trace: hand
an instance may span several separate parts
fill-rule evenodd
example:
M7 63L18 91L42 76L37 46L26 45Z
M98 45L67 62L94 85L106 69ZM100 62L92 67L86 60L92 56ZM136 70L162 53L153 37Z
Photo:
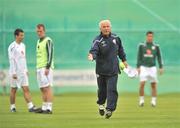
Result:
M13 79L17 79L17 75L15 74L13 74L12 77Z
M126 69L128 67L128 63L125 61L123 61L123 63Z
M140 68L137 68L137 71L139 75L140 73Z
M88 55L88 59L89 61L93 61L93 56L90 52Z
M163 73L163 69L161 67L159 70L159 74L162 75Z
M49 69L45 69L45 75L47 76L49 73Z

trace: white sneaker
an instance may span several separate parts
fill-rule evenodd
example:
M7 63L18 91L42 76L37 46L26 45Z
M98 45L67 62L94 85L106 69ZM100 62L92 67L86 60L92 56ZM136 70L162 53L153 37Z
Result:
M154 107L156 106L156 101L152 100L151 102L151 106Z
M102 117L105 113L105 109L104 105L99 105L99 113Z
M142 107L144 106L144 100L140 100L139 102L139 106Z

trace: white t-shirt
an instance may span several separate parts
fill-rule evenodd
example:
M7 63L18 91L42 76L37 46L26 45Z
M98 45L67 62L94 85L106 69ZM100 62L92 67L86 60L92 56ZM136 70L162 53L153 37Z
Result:
M8 49L8 53L10 66L9 73L12 74L17 74L17 75L26 73L28 70L27 71L26 55L24 42L23 44L22 42L19 44L14 41L14 42L11 43Z

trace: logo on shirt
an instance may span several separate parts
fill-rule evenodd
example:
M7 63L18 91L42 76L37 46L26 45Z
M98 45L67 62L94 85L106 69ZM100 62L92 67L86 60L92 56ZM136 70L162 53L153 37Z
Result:
M25 52L21 51L21 54L24 55L24 53Z
M116 40L114 39L113 38L113 43L116 44Z
M155 46L152 46L152 50L155 50Z
M144 57L153 57L152 51L149 49L147 49L146 52L146 54L144 54Z

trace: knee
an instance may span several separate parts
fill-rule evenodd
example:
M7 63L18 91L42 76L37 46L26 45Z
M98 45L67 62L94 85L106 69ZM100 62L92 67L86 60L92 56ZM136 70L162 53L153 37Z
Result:
M17 89L16 88L12 88L11 91L11 93L15 94Z
M156 85L152 85L151 87L152 89L156 89Z
M30 88L27 87L23 88L24 93L29 93L29 89Z

